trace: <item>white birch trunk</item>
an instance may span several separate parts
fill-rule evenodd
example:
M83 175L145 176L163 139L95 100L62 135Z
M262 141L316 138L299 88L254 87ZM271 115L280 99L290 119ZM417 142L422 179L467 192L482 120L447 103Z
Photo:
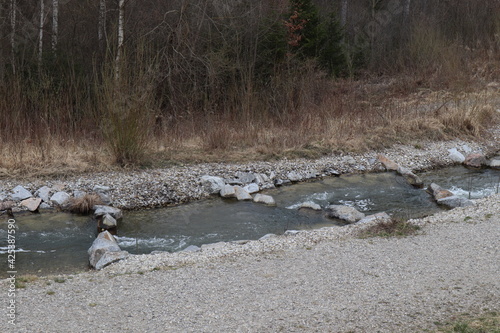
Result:
M410 12L410 10L411 0L405 0L403 7L403 12L404 18L405 20L409 18Z
M118 33L118 41L116 57L115 62L115 79L119 81L120 75L120 64L123 50L124 36L124 26L125 4L125 0L119 0L119 4Z
M10 18L11 32L10 36L11 52L11 63L13 74L17 73L16 72L15 61L15 55L16 47L15 43L16 25L17 5L16 0L11 0L10 7Z
M59 4L59 0L53 0L52 3L52 50L55 54L57 50L58 38L58 20Z
M39 32L38 53L38 64L39 70L40 70L42 66L43 48L43 38L44 18L44 10L45 12L44 5L44 0L40 0L40 11Z
M106 31L106 0L100 0L99 7L99 13L98 32L98 36L99 48L102 53L104 50Z
M344 29L347 23L348 2L348 0L341 0L341 25Z

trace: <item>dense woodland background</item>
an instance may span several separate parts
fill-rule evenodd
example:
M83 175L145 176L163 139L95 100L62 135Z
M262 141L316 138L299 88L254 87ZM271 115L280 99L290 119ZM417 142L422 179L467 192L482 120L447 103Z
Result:
M40 160L52 158L50 152L55 142L59 148L87 142L90 147L107 146L115 162L124 165L142 160L146 151L191 144L206 149L244 148L254 144L282 149L310 145L342 129L347 138L360 128L353 125L379 111L360 103L355 81L375 77L405 77L391 94L412 92L416 89L468 89L479 68L485 82L497 79L500 49L500 2L496 0L138 0L0 0L0 138L3 148L17 151L13 163L22 163L25 144L33 145ZM377 116L384 127L396 114ZM478 125L465 126L472 133L477 133ZM400 107L398 117L404 117L407 110Z

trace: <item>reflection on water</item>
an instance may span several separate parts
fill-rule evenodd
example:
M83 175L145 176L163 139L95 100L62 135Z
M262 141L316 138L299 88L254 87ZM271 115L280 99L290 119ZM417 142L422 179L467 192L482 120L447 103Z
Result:
M289 229L303 229L343 224L339 222L325 218L322 212L296 209L305 201L312 201L323 207L333 204L349 205L367 214L384 211L403 218L418 217L435 213L440 209L423 189L415 189L394 173L379 173L381 174L348 175L269 190L264 193L274 196L278 207L270 207L260 204L215 198L175 207L126 213L118 229L118 242L123 249L133 253L148 253L152 251L179 251L190 245L200 245L214 242L247 239L257 239L268 233L280 234ZM96 224L88 217L59 213L16 215L16 245L18 249L16 256L17 272L46 274L87 269L87 251L96 235ZM500 180L500 171L488 170L470 170L460 167L456 167L420 174L426 185L434 182L461 196L475 198L495 193ZM0 220L0 253L2 257L0 268L5 276L7 269L7 217L2 216Z

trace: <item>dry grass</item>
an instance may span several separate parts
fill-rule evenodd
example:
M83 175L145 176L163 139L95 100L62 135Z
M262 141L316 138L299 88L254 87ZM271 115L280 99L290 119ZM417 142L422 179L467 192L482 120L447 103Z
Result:
M471 84L466 92L449 89L435 91L420 87L429 85L405 76L361 81L325 81L321 96L304 101L303 105L283 116L266 115L242 120L231 115L184 118L170 123L164 123L162 128L147 138L147 150L151 152L137 165L144 167L166 166L179 163L264 160L297 157L316 158L322 155L338 151L357 152L386 147L396 143L416 144L424 140L446 140L456 138L480 140L486 135L488 126L500 123L498 91L480 89ZM114 156L104 138L95 137L78 140L49 135L38 140L29 139L3 142L0 147L0 177L60 176L91 171L102 171L117 168L114 164Z
M78 198L73 197L69 199L68 206L68 210L73 213L82 214L89 214L94 206L97 205L103 204L99 196L95 194L87 194L83 196Z
M379 237L403 237L415 234L421 228L400 219L394 218L389 222L380 223L362 231L359 235L360 238Z

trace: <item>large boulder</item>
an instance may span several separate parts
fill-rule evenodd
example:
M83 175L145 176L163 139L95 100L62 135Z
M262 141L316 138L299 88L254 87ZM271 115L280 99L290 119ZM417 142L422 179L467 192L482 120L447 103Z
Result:
M93 206L94 214L94 218L98 218L107 214L111 215L114 219L119 220L123 217L123 214L121 210L117 208L109 206L101 205L95 205Z
M240 181L243 184L248 184L254 182L256 178L256 176L254 173L248 172L238 172L237 171L236 176Z
M68 193L62 191L58 191L60 192L57 192L50 197L50 202L51 202L59 206L62 206L69 200L70 196Z
M251 200L253 199L251 195L245 189L240 186L234 186L236 199L237 198L240 201L247 200Z
M99 233L97 237L94 241L92 245L88 250L89 260L90 265L95 268L97 264L103 255L107 252L120 252L121 250L118 244L113 236L107 231Z
M357 224L369 223L370 222L376 221L379 223L386 223L391 221L393 219L385 212L380 212L382 213L378 213L370 215L367 216L358 221Z
M382 163L386 170L391 171L397 171L399 167L399 165L393 161L389 159L385 156L381 154L380 153L377 157L378 161Z
M428 192L430 192L433 196L435 200L443 199L444 198L453 196L454 194L448 190L445 189L438 185L434 183L431 183L428 187Z
M230 185L225 185L220 191L220 196L224 198L233 198L236 196L234 186Z
M43 201L47 203L50 202L50 196L51 188L48 187L48 186L44 186L35 191L35 196L36 196L42 199Z
M464 162L463 163L466 167L475 168L481 168L482 166L486 166L488 163L484 155L475 153L471 154L466 157Z
M453 148L448 150L450 159L455 162L462 163L465 161L465 156L461 153L455 148Z
M32 198L34 197L23 200L20 204L25 207L30 211L33 212L37 211L42 201L42 199L40 198Z
M115 218L109 214L101 215L98 219L98 232L106 230L113 234L116 234L117 224L117 222Z
M254 202L259 203L263 203L267 205L274 206L276 205L276 203L273 197L268 195L260 194L256 194L254 198L253 199Z
M357 222L365 217L365 215L357 210L355 208L343 205L331 205L326 208L328 218L329 217L332 218L340 219L345 221L349 223L353 223Z
M247 192L251 194L259 192L260 190L259 186L255 183L251 183L243 187Z
M215 194L220 193L221 189L224 187L225 183L223 179L219 177L205 175L200 178L200 182L205 191L211 194Z
M419 188L423 187L423 181L409 169L400 166L399 168L398 166L397 172L402 176L403 176L408 183L413 186Z
M287 173L287 177L289 181L294 182L298 182L302 180L303 178L302 174L299 173L295 171L291 171Z
M492 168L496 169L500 169L500 157L495 157L497 158L493 158L489 163L489 166Z
M455 208L460 207L473 206L475 203L469 199L463 198L454 195L452 196L447 197L440 199L438 199L437 202L440 205L442 205L449 208Z
M12 189L12 192L10 196L12 200L17 201L21 201L26 199L32 197L32 196L31 192L26 189L22 186L19 185Z
M299 210L302 209L308 209L316 211L321 211L322 209L320 205L312 201L308 201L300 204L298 208Z
M103 253L103 254L98 261L93 267L97 270L99 270L111 264L120 260L126 259L130 254L126 251L108 251Z

